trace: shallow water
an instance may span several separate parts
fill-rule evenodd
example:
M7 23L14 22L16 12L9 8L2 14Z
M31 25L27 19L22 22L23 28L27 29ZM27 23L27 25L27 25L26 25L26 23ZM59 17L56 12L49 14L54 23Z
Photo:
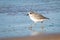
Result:
M59 4L60 4L60 1L58 0L53 1L53 0L50 1L44 1L44 0L43 1L37 2L37 0L33 1L31 0L30 2L28 1L28 2L25 1L21 1L21 3L22 5L20 5L20 6L25 5L23 7L28 9L26 12L24 8L24 11L22 10L19 12L19 10L15 10L15 11L18 11L14 13L14 11L11 12L10 10L9 10L7 8L8 12L7 11L3 11L2 12L0 11L0 37L22 37L22 36L29 36L29 35L33 35L37 33L40 33L42 31L42 29L41 29L42 26L45 28L43 30L44 33L60 33L59 29L60 30L60 18L59 17L60 17L60 7ZM43 15L51 19L44 21L43 23L36 23L36 25L32 28L32 30L29 30L29 28L27 28L31 26L31 24L33 24L33 21L32 20L30 20L30 18L28 16L25 15L29 12L29 10L31 10L32 9L32 10L42 14ZM14 2L11 4L11 3L10 3L11 6L12 4L16 6L16 5L18 5L17 7L19 6L20 3L17 1L18 3L16 3L16 1L10 1L10 2ZM2 2L7 2L7 3L5 3L5 5L4 6L8 6L9 3L8 2L9 2L9 0L8 1L6 0L6 1L2 1L2 0L0 2L2 3L0 4L2 7L3 3ZM12 8L11 10L14 10L15 8L14 9ZM26 2L25 4L23 3ZM18 9L18 8L16 8L16 9ZM23 11L22 13L21 11ZM30 8L32 8L30 9ZM29 3L28 2L29 2ZM8 3L8 4L7 4ZM27 3L28 3L28 4ZM36 6L37 5L37 6ZM14 7L14 6L13 6ZM4 9L4 8L3 9ZM5 9L6 10L6 9Z

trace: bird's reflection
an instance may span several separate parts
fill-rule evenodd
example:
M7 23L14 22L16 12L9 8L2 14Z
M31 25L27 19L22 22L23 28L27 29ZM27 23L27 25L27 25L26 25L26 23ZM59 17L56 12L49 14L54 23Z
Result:
M46 28L42 25L40 26L41 32L45 32L44 28L45 29Z
M33 27L37 24L35 23L31 24L29 27L29 29L33 29L31 28Z
M37 31L32 29L32 27L35 27L36 25L36 23L34 23L28 27L29 30L33 32L37 32ZM40 28L37 28L41 30L39 32L43 33L45 30L44 31L45 28L43 24L41 22L41 24Z
M32 34L31 32L32 37L33 35L37 35L41 33L35 30L31 30Z

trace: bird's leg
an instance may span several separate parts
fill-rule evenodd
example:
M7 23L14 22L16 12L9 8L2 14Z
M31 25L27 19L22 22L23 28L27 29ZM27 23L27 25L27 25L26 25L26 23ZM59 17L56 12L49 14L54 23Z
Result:
M33 26L37 23L33 23L32 26Z

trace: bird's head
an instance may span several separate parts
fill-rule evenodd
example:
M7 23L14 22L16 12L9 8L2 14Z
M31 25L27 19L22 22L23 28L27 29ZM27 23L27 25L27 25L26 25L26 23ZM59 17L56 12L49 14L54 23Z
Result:
M27 16L30 15L28 16L34 15L34 12L32 11L30 12L28 12Z

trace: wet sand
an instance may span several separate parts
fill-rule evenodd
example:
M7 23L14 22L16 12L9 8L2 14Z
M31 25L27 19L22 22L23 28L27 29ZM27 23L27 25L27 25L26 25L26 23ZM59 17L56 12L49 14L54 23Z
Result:
M60 40L60 33L58 34L43 34L32 36L21 37L17 37L9 38L0 38L0 40Z

